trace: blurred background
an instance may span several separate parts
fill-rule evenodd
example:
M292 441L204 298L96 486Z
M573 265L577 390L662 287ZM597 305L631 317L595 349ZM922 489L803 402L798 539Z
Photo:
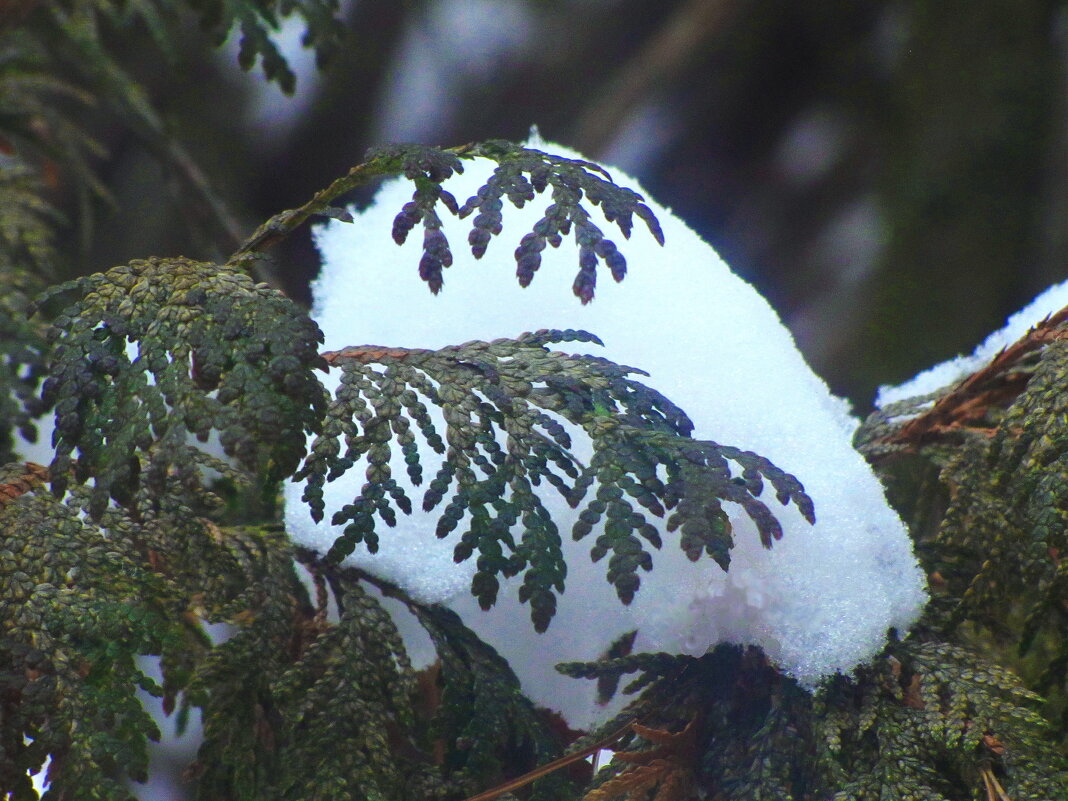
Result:
M124 69L144 83L168 130L184 143L232 214L231 228L247 233L268 216L304 201L358 161L372 144L407 141L452 145L490 138L524 139L533 123L543 135L631 173L717 248L734 269L762 291L783 316L809 360L836 390L867 410L877 384L905 380L920 368L970 348L1039 290L1068 276L1068 4L1051 0L765 0L436 0L349 0L342 7L347 37L323 72L300 43L302 24L283 21L275 37L298 77L292 98L265 82L258 65L246 74L237 65L235 36L215 50L191 18L166 55L144 34L139 17L111 32ZM181 254L209 259L231 252L233 240L201 219L172 173L142 140L102 115L94 132L106 147L99 172L118 202L96 210L93 232L78 247L77 270L98 270L135 257ZM318 266L306 232L280 252L271 270L289 293L307 301L307 282Z

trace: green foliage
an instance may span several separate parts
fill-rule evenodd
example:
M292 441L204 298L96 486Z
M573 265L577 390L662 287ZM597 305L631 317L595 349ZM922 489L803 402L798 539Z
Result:
M891 644L885 653L851 677L837 677L813 695L777 673L755 651L723 646L700 658L645 653L588 664L572 663L558 667L569 675L589 679L640 673L625 692L643 691L620 716L591 737L618 726L621 720L639 721L645 726L675 730L688 720L695 721L699 764L692 767L699 794L724 801L804 801L833 798L837 801L870 801L893 798L939 801L985 797L992 780L1016 801L1058 798L1068 784L1068 760L1055 746L1039 710L1042 698L1023 687L1018 676L950 643L915 640ZM594 784L604 787L611 780L625 787L628 774L632 784L645 778L622 760L606 765ZM629 751L636 739L622 744ZM671 776L660 777L661 788Z
M583 199L600 206L607 219L617 225L626 239L631 235L634 215L641 218L657 241L663 244L663 234L654 215L635 191L615 185L606 171L587 161L564 158L499 140L449 149L419 145L392 146L367 152L365 160L300 207L277 214L261 226L230 261L235 264L249 265L255 255L283 238L312 216L323 215L345 220L347 214L330 203L356 187L378 176L402 174L415 184L412 201L406 203L393 221L393 238L402 244L417 224L423 226L423 250L418 273L435 294L444 284L443 270L452 264L452 249L442 229L438 202L450 213L464 219L477 210L467 240L476 258L481 258L491 237L501 233L502 196L520 208L550 187L552 200L532 231L524 235L515 253L519 285L528 286L540 264L540 253L547 243L556 248L572 231L579 246L579 269L572 290L585 304L594 298L598 260L604 262L617 282L626 274L626 258L591 220ZM463 161L480 157L498 162L491 179L462 205L440 185L455 173L463 171Z
M4 688L0 718L0 780L13 799L35 799L26 774L40 769L46 756L51 756L52 798L131 799L122 776L144 781L147 774L146 740L158 739L159 731L142 706L137 690L159 695L163 690L141 670L137 655L179 653L185 649L190 634L180 614L181 607L166 581L145 565L142 527L116 511L106 512L99 527L79 516L82 498L77 493L63 504L45 490L39 473L18 465L7 465L0 473L6 503L0 509L0 662Z
M635 214L643 220L656 240L663 245L663 234L653 214L635 191L615 185L603 167L581 160L563 158L507 142L493 141L466 149L456 155L438 149L413 147L372 152L369 159L399 160L403 173L417 184L412 198L394 220L393 237L400 244L417 224L423 223L423 255L419 265L420 276L436 294L443 284L442 270L452 264L452 254L436 209L438 202L461 219L477 211L467 240L473 255L481 259L492 236L501 234L503 198L519 209L551 186L552 201L532 231L524 235L515 251L516 273L520 286L529 285L539 267L546 243L556 248L572 230L579 249L579 269L572 292L586 304L595 296L597 261L604 261L615 281L622 281L626 273L626 258L590 218L582 198L601 208L607 220L616 223L624 237L629 238ZM486 157L499 163L489 180L461 206L440 184L463 167L459 157Z
M256 0L236 3L223 0L188 0L189 6L200 14L202 27L211 34L217 44L222 44L235 26L240 32L238 62L244 70L251 70L259 59L266 79L276 82L289 95L296 89L296 77L272 37L280 28L281 20L293 16L299 17L304 23L305 31L302 42L305 47L315 48L318 66L323 67L341 43L342 26L337 16L340 7L337 0Z
M92 161L103 153L102 148L75 115L95 104L91 90L56 76L51 64L48 43L26 34L16 37L0 55L0 97L4 97L3 112L0 116L0 133L11 160L3 166L2 191L16 201L12 210L22 210L17 222L4 222L1 235L6 247L20 247L27 250L34 266L51 262L49 229L38 220L48 209L41 196L42 187L33 185L41 166L50 161L53 166L62 165L80 185L101 196L107 196L107 191L94 172Z
M267 79L276 82L289 95L296 89L296 77L273 38L285 18L296 17L304 23L305 31L302 41L305 47L315 48L318 65L324 66L342 42L343 25L338 17L339 5L337 0L253 0L249 2L226 2L222 0L189 0L181 4L155 0L79 0L73 3L45 2L47 14L65 37L99 56L99 61L90 69L101 69L104 60L113 61L102 46L100 27L129 27L133 20L142 22L157 44L168 56L172 55L172 43L182 23L180 11L186 6L198 15L201 27L216 45L221 45L235 29L239 37L238 62L243 69L250 70L259 62Z
M19 157L0 157L0 206L0 334L0 465L13 458L14 431L31 440L35 439L36 431L32 421L42 411L35 395L45 369L43 326L27 319L31 298L45 286L45 281L53 272L55 260L53 229L59 217L43 196L44 186L37 172ZM16 52L0 54L0 97L4 97L4 112L0 126L0 146L8 148L19 146L30 147L34 128L46 120L61 132L53 144L55 154L81 163L81 152L62 135L67 129L52 119L57 116L46 98L50 95L72 92L70 87L37 71L32 59L23 61Z
M1032 687L1052 697L1047 712L1062 738L1068 733L1068 594L1065 529L1067 436L1063 386L1068 377L1068 344L1064 339L1064 315L1057 315L1030 333L967 383L930 396L925 404L905 403L869 421L861 432L865 449L886 465L887 475L900 484L900 476L931 470L938 479L910 490L915 497L913 514L930 569L937 574L940 592L931 608L930 621L941 631L1000 654L1019 670ZM927 407L934 423L923 428L908 420Z
M373 554L378 548L377 518L393 527L398 512L411 514L413 501L390 467L396 440L411 486L422 485L425 458L420 450L445 455L421 499L423 511L431 511L448 496L436 533L445 538L467 520L453 555L457 563L479 553L471 590L486 610L496 601L500 577L524 576L518 598L529 603L536 630L546 629L556 609L555 592L564 592L566 570L557 523L536 490L545 481L582 513L571 534L577 540L587 536L603 518L606 522L590 553L595 562L611 552L607 575L623 603L630 603L640 583L637 569L651 570L653 560L644 543L661 548L660 534L633 502L657 518L674 508L667 528L681 528L681 547L693 561L706 551L726 570L733 539L722 500L740 503L757 525L766 548L782 529L760 497L765 477L774 486L780 503L795 502L810 521L813 507L798 481L755 454L688 438L693 427L686 415L663 396L627 376L638 371L603 360L551 351L545 345L570 341L599 342L594 336L581 331L541 331L512 340L478 341L435 351L360 347L326 355L341 371L340 384L309 457L294 478L308 480L303 497L316 520L323 518L323 486L366 459L366 481L359 496L335 514L331 523L346 526L327 557L339 561L363 542ZM572 438L565 424L582 429L594 452L587 466L571 455ZM740 478L731 478L728 459L743 467ZM442 409L437 423L426 404Z
M937 642L909 642L859 675L856 683L840 680L816 699L815 735L823 740L825 767L839 786L834 801L863 801L886 798L888 789L898 797L946 801L962 797L961 788L969 788L976 795L993 779L1018 801L1056 798L1068 784L1068 761L1053 745L1044 720L1036 710L1042 699L1024 688L1015 674L979 659L959 647Z
M442 690L440 707L433 722L432 733L442 741L454 744L444 764L445 774L469 795L499 781L519 764L533 766L549 762L559 754L560 744L542 717L520 691L519 683L507 662L463 625L456 613L440 606L420 607L413 605L420 622L430 635L441 663ZM553 774L533 784L532 799L555 801L573 796L574 789L562 774ZM485 732L493 732L493 737L486 737Z
M1031 374L1026 387L1005 412L993 437L968 441L946 475L955 488L955 498L948 509L937 542L945 555L943 576L963 589L961 614L984 620L1001 618L1007 592L1027 605L1031 618L1042 613L1057 618L1056 608L1067 600L1059 555L1068 552L1065 509L1068 497L1068 429L1065 413L1068 408L1062 387L1068 374L1068 343L1060 340L1050 343L1028 369Z
M13 459L15 442L13 435L16 430L28 440L33 441L37 434L33 419L42 411L35 394L45 370L45 355L47 348L41 328L27 319L27 311L35 281L25 279L25 272L0 267L0 281L7 289L0 297L0 464ZM0 226L8 209L2 203L4 197L2 177L0 177Z
M228 268L180 259L139 261L54 287L40 297L43 304L71 292L76 297L53 322L50 373L41 397L56 410L56 455L52 464L52 488L59 494L66 489L70 470L80 483L93 478L91 512L98 518L110 499L128 507L140 482L158 490L173 469L193 480L208 456L185 440L188 432L203 441L215 430L226 453L251 472L276 480L292 472L304 454L304 436L317 428L326 398L311 369L323 365L315 347L322 337L314 323L284 296Z

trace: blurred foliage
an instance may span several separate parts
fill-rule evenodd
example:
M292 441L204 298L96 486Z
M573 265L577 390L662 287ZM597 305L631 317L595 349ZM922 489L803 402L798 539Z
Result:
M732 540L721 502L742 504L769 547L779 532L763 483L811 517L811 504L795 479L753 453L690 439L686 415L618 365L547 349L589 334L553 331L432 351L361 347L319 355L320 333L296 302L249 273L301 295L297 228L385 174L407 174L415 194L395 219L395 238L424 227L422 275L433 290L450 258L436 209L474 218L468 243L477 255L499 230L499 209L549 193L554 203L516 250L518 281L531 281L543 248L573 232L582 248L575 294L592 298L598 261L624 280L624 254L590 222L583 202L601 206L626 238L634 216L659 231L638 195L613 185L600 167L495 141L540 120L548 135L643 166L653 188L762 284L758 261L786 267L776 295L805 342L825 323L838 344L820 351L858 378L834 378L857 395L973 338L1064 266L1065 144L1063 2L738 4L530 4L536 47L469 80L459 68L437 103L456 116L425 136L483 143L455 148L383 148L303 204L381 134L369 110L405 25L448 24L449 3L354 4L350 46L339 47L341 9L332 2L193 3L14 0L0 12L0 456L0 700L0 791L13 801L38 797L28 777L48 762L49 798L128 799L147 774L150 743L162 736L143 699L156 695L183 726L199 711L205 741L187 775L197 798L461 799L496 785L534 798L649 799L1055 799L1068 783L1068 652L1063 388L1068 377L1063 317L1051 319L963 385L874 414L857 437L909 521L936 594L919 626L867 664L811 693L779 674L757 650L720 646L701 658L629 653L625 642L599 662L560 667L610 696L628 674L632 704L599 730L578 737L523 697L510 666L448 610L421 605L387 583L335 563L413 504L386 467L395 441L414 486L423 480L416 435L444 457L422 500L446 532L472 511L458 556L480 555L473 593L491 604L499 577L523 572L536 628L546 626L565 580L557 532L534 488L586 505L573 536L604 525L592 548L626 603L658 546L643 513L666 517L690 557L710 556L728 570ZM339 63L306 120L258 171L235 103L205 103L201 83L217 69L190 32L190 19L216 44L236 29L238 61L293 91L295 74L272 36L289 15L303 19L307 44ZM309 494L364 459L368 484L342 518L351 523L329 558L293 548L275 516L278 479L307 476ZM380 594L402 602L431 637L440 662L417 673ZM499 162L491 181L462 205L441 190L441 180L476 154ZM49 406L56 420L51 468L10 460ZM618 753L592 780L567 757L610 744ZM589 466L569 456L567 422L595 443ZM876 224L834 225L860 200L875 210ZM626 133L645 119L661 124L628 155ZM331 364L345 376L332 398L313 372ZM159 174L131 181L138 154L152 154ZM939 340L917 322L925 303L943 331ZM950 328L949 303L971 304L961 328ZM215 433L231 463L197 445ZM356 120L328 123L324 109L343 106ZM261 197L243 168L270 176ZM554 62L584 79L549 80ZM195 85L192 113L173 98ZM213 640L207 624L226 624L230 636Z

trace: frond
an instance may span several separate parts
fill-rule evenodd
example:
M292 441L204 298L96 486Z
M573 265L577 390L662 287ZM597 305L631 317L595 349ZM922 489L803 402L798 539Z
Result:
M647 517L667 517L667 530L680 530L680 546L693 561L707 552L726 570L733 539L723 500L740 504L756 524L765 548L782 535L779 523L760 497L767 479L781 504L794 503L811 522L812 503L797 480L753 453L689 438L692 422L665 397L628 377L637 371L604 360L549 351L547 343L597 340L583 331L541 331L512 340L478 341L436 351L363 347L326 354L327 361L341 369L340 384L307 461L293 478L308 480L303 496L317 521L324 515L323 486L365 461L367 481L358 497L332 516L332 525L346 525L327 558L340 561L362 542L373 553L378 549L377 519L393 527L398 513L411 514L413 499L389 466L395 447L403 454L409 485L423 485L423 448L445 456L420 500L423 511L431 511L448 498L436 529L442 538L468 520L455 549L456 562L480 554L471 590L485 609L495 603L500 577L524 576L519 598L531 604L531 618L539 632L549 626L566 573L558 526L536 490L545 482L581 512L571 534L580 540L605 521L590 553L595 561L611 553L606 574L623 603L630 603L640 584L637 569L651 570L653 560L645 545L661 548L661 535ZM594 453L586 466L571 455L572 438L566 424L588 436ZM740 477L731 477L730 461L742 468Z
M104 50L91 46L87 36L95 40L99 38L98 28L102 22L118 27L126 26L134 19L142 20L158 47L167 55L173 55L172 41L182 22L182 6L186 6L198 16L201 27L216 45L220 45L235 31L239 39L238 64L248 71L259 63L267 80L276 82L288 95L296 89L296 78L273 36L280 31L282 20L296 15L305 25L304 46L315 49L319 65L324 66L341 44L344 27L339 17L339 0L256 0L234 3L223 0L189 0L179 3L156 0L77 0L72 3L47 3L49 13L71 40L81 40L81 45L104 56Z
M1066 715L1063 698L1068 684L1068 570L1063 561L1068 549L1065 509L1068 504L1068 431L1063 387L1068 379L1068 345L1065 311L1048 318L966 380L930 397L899 403L865 423L864 447L892 478L928 471L927 497L938 496L926 506L945 511L921 523L927 560L941 591L930 620L942 630L977 639L986 649L1004 650L1035 688L1061 700L1050 708L1050 715ZM899 494L921 496L916 485ZM1059 721L1061 733L1068 732L1068 716Z
M38 435L33 420L43 411L36 394L45 372L47 347L42 326L28 319L27 314L31 296L40 288L38 282L28 277L24 270L0 267L0 281L6 288L0 295L0 464L13 459L16 445L13 434L17 431L27 440L34 441ZM3 175L0 172L0 230L9 213L18 217L17 199L12 201L13 207L4 206Z
M55 457L51 466L53 490L62 494L72 476L79 484L93 478L91 510L97 518L110 500L129 507L140 484L159 490L173 469L192 484L205 455L187 441L188 433L204 441L215 431L225 452L249 471L278 479L294 471L303 455L305 435L317 430L327 397L311 370L324 364L315 349L322 337L314 323L286 297L230 269L181 259L140 260L49 289L37 302L65 306L53 321L50 372L42 396L56 411Z
M103 155L103 148L88 132L77 116L97 103L91 91L56 75L49 48L28 35L14 35L0 52L0 97L4 98L0 129L6 148L19 155L3 167L2 173L12 172L4 180L18 187L23 206L37 218L51 214L41 197L41 187L28 182L26 172L29 164L39 171L49 164L70 173L80 185L100 197L109 198L107 190L95 174L94 160ZM38 243L31 252L36 263L49 263L48 252L40 252ZM32 230L32 226L22 225L20 231ZM12 235L5 230L5 240ZM39 243L40 234L32 238Z
M545 721L520 691L519 682L506 661L465 626L456 614L440 606L425 607L414 605L413 609L432 640L441 663L441 702L432 724L432 733L449 745L444 767L447 775L469 792L490 785L509 775L514 775L525 761L531 766L548 762L560 754L560 744ZM531 798L546 801L570 797L574 790L564 775L554 774L534 783ZM485 732L495 732L488 738Z
M344 27L338 18L339 0L255 0L251 2L233 3L222 0L188 0L189 6L200 15L202 26L218 44L222 43L233 30L239 33L238 63L246 71L251 69L259 62L267 79L275 82L289 95L296 89L296 77L272 37L280 28L281 20L291 16L301 17L306 29L302 40L303 46L315 48L318 65L324 66L341 44Z
M552 201L532 231L524 235L515 251L516 273L520 286L529 285L539 267L546 244L556 248L572 230L579 249L579 270L573 285L574 294L587 304L595 295L597 262L604 262L615 281L622 281L626 273L626 259L613 242L592 222L582 199L601 208L609 222L615 222L626 239L631 235L633 215L640 216L658 242L663 243L663 234L655 217L636 192L613 183L609 174L597 165L584 161L560 157L501 141L484 143L460 155L464 157L486 157L499 164L485 185L462 205L440 184L455 172L462 172L461 159L444 151L412 147L370 153L369 158L400 159L402 172L417 185L411 202L407 203L394 221L393 237L402 244L413 227L421 222L424 233L420 275L435 294L443 284L442 269L451 265L452 257L436 208L438 202L461 219L476 212L467 241L475 258L483 256L490 238L501 233L503 198L520 208L550 187Z
M51 756L51 791L59 798L88 797L130 799L123 777L144 781L147 769L146 741L158 739L159 731L137 696L138 689L159 696L163 689L144 673L135 657L185 651L191 634L180 618L181 603L166 582L143 566L138 525L111 512L103 517L107 532L82 517L80 499L74 495L66 504L55 499L44 486L42 469L11 463L0 474L0 661L5 689L0 717L0 784L30 799L28 772L38 772L46 756Z
M604 262L615 281L622 281L626 273L626 258L592 221L584 201L600 207L608 220L615 223L625 238L629 238L635 215L643 221L657 242L663 243L663 234L656 217L634 190L614 184L606 171L590 162L559 157L502 140L450 149L418 145L394 146L367 152L366 160L317 194L302 207L281 212L263 224L230 260L232 264L248 265L254 257L313 216L322 215L345 219L345 213L330 203L361 184L380 176L403 175L416 185L412 200L404 205L393 222L393 238L401 244L418 224L423 228L423 252L418 272L433 293L439 292L444 280L442 271L452 263L452 248L443 231L438 206L463 219L477 210L467 241L474 255L481 258L491 237L500 234L503 198L520 208L550 187L552 201L532 231L523 236L515 252L518 282L525 287L531 282L546 244L556 247L571 233L579 247L579 268L572 291L586 304L594 297L598 263ZM463 172L463 160L487 158L499 164L489 181L461 206L442 183L457 172Z
M1018 677L955 646L939 642L910 643L894 651L898 655L876 663L872 673L865 671L856 684L840 678L818 697L816 733L822 739L827 768L840 782L835 801L874 801L894 792L900 797L947 801L960 797L960 788L971 788L978 798L992 775L1015 801L1056 797L1068 783L1068 763L1052 744L1048 728L1037 710L1041 698L1024 688Z

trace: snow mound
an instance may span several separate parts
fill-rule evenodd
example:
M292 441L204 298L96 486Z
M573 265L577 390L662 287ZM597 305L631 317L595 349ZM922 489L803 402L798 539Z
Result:
M331 220L315 232L324 267L314 286L314 316L325 333L327 350L364 344L432 348L545 328L581 328L599 335L607 347L574 343L563 346L648 370L651 384L685 409L696 425L694 436L755 451L798 477L814 500L817 520L814 526L766 492L764 499L783 525L784 537L769 551L761 547L755 527L741 509L730 509L735 541L729 573L707 558L691 563L678 546L678 535L662 531L665 543L630 607L623 607L605 578L605 563L592 564L588 554L597 532L576 544L566 535L577 515L561 498L544 496L564 535L569 572L556 617L545 634L534 633L526 606L517 601L518 580L504 584L496 607L483 613L468 592L474 564L453 564L452 553L459 531L442 541L433 536L439 510L402 517L394 529L381 528L381 548L374 556L359 548L346 561L399 584L421 601L445 603L511 663L531 699L560 712L574 726L589 726L619 707L597 707L593 683L564 677L553 671L555 662L595 659L623 634L637 629L635 650L698 654L721 642L759 645L779 667L809 687L870 657L883 646L888 627L906 628L917 618L927 595L904 525L886 503L881 485L849 441L856 424L848 409L807 366L775 312L754 289L731 272L709 245L664 207L647 202L662 223L667 245L660 248L639 221L629 242L593 208L592 217L627 257L629 272L616 284L602 265L595 300L584 307L570 291L578 260L573 240L543 252L543 265L528 288L518 287L512 251L551 200L541 194L523 209L504 206L504 230L478 262L464 248L470 223L442 214L455 259L440 294L434 297L417 275L421 238L417 231L399 248L391 238L392 219L412 194L408 181L392 181L382 186L374 204L349 224ZM291 483L286 489L286 525L296 542L325 553L340 532L328 524L333 512L357 495L365 474L359 464L327 487L325 522L315 525L300 498L304 486ZM493 163L479 159L445 184L461 203L489 177ZM579 157L558 145L534 142L530 145L560 155ZM642 192L634 180L613 170L614 180ZM433 476L434 461L423 472Z

